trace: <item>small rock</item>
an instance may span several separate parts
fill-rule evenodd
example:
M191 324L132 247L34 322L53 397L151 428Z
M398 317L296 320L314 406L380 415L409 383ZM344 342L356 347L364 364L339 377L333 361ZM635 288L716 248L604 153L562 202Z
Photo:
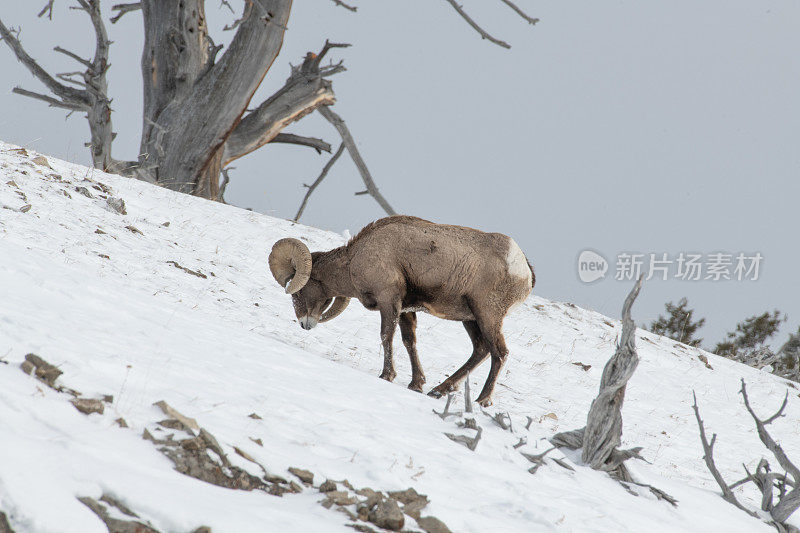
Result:
M294 493L301 493L303 490L301 486L292 480L289 484L289 490Z
M287 484L288 482L286 479L280 476L274 475L265 475L264 479L269 482L275 484Z
M19 212L24 213L28 212L32 207L31 204L26 204L19 208Z
M22 370L29 375L35 371L36 377L43 381L50 387L55 388L55 381L63 372L53 365L47 362L35 354L30 353L25 356L25 360L21 365Z
M395 500L388 499L379 502L373 510L369 514L369 521L380 527L393 531L400 531L404 525L405 521L403 514Z
M129 427L127 423L124 419L124 418L121 417L115 420L115 422L119 427L123 428L127 428Z
M250 418L260 420L262 419L262 417L255 413L250 413L252 414L248 415Z
M206 526L201 526L191 532L193 533L212 533L212 531L210 527Z
M0 511L0 533L14 533L14 531L11 527L4 512Z
M319 490L319 491L324 493L334 491L338 490L337 489L337 484L333 481L329 479L328 478L325 482L320 485Z
M139 229L132 225L128 225L124 227L135 234L143 235L143 234Z
M195 419L185 416L168 404L163 399L153 404L153 405L160 408L163 413L178 420L188 427L195 430L199 430L199 425Z
M107 394L102 396L101 400L106 403L113 403L114 399L113 395L112 395Z
M158 422L158 424L169 429L173 429L177 430L186 431L187 427L179 420L173 418L169 418Z
M416 520L418 524L426 533L451 533L451 530L440 520L432 516L420 518Z
M45 157L41 155L32 159L32 162L38 165L48 168L52 170L52 168L48 161L46 157Z
M347 491L339 491L335 490L326 493L326 501L330 501L334 504L343 506L357 504L357 499L349 494Z
M80 186L75 186L75 191L85 196L90 199L95 197L91 194L91 193L86 187Z
M110 197L107 200L107 204L110 209L115 212L122 215L127 215L126 206L124 201L122 198Z
M110 256L109 256L106 254L98 254L99 257L110 260Z
M259 438L257 438L249 437L251 441L262 447L263 447L263 441Z
M98 227L95 231L96 234L106 234L106 232L99 228Z
M309 485L313 484L314 474L307 470L301 469L295 467L291 467L287 470L297 477L305 484Z
M10 180L5 183L8 185L17 188L19 188L15 181L11 180Z
M180 441L180 445L185 449L190 450L199 450L207 448L203 438L198 436L193 438L187 439Z
M170 223L171 222L167 221L163 223L160 225L164 227L169 227Z
M71 402L77 410L84 414L88 415L94 413L103 414L104 410L104 405L100 400L96 399L74 398Z

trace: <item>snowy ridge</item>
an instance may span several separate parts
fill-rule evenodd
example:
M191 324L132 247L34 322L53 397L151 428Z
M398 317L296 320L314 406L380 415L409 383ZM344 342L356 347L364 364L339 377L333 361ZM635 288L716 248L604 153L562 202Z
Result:
M576 467L572 472L549 460L532 476L520 451L539 453L550 447L545 440L557 431L581 427L620 330L619 320L534 296L507 318L504 329L510 353L488 413L509 412L514 431L505 431L480 412L476 418L484 433L474 453L443 434L475 434L435 415L445 404L405 389L411 369L397 334L395 383L380 381L379 317L354 301L342 316L307 333L296 324L291 303L269 274L265 259L273 242L288 235L303 239L313 251L342 245L343 236L192 197L50 158L45 163L11 145L0 143L0 406L0 508L17 532L103 532L106 526L76 497L113 495L161 531L187 532L205 524L217 532L353 531L346 515L319 506L320 494L312 489L278 498L262 492L223 489L183 475L141 433L165 416L152 403L164 400L214 434L234 464L260 477L260 469L232 452L235 445L276 474L286 477L290 465L313 471L316 484L328 478L385 491L413 487L432 501L426 510L457 532L576 531L774 531L724 501L704 465L690 394L694 388L709 434L718 433L715 460L729 483L743 476L742 462L750 468L766 453L738 394L740 378L745 377L754 407L763 414L774 412L789 389L788 414L770 427L794 462L800 461L800 397L785 380L639 330L636 341L641 362L628 387L624 409L623 446L640 446L648 462L628 461L632 473L678 499L677 509L645 492L635 498L605 475L578 465L578 458L555 450L550 455ZM464 362L472 349L462 325L420 315L417 343L429 390ZM35 353L64 371L58 382L91 398L114 395L104 414L81 415L62 394L19 370L27 353ZM739 487L736 495L754 509L760 500L753 488ZM124 198L127 214L115 213L103 196ZM487 363L471 376L474 391L484 382ZM121 416L130 427L122 429L113 421ZM407 529L420 531L409 519Z

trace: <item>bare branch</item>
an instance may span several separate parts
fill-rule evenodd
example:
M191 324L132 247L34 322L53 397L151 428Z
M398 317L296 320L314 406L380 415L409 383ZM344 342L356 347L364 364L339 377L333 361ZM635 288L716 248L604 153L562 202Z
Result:
M53 5L55 0L48 0L48 2L39 13L37 16L40 18L45 15L46 12L48 15L48 19L52 20L52 15Z
M62 101L49 96L34 92L18 87L14 87L12 90L13 93L41 100L47 103L52 107L56 107L66 109L72 111L86 111L86 107L78 104Z
M800 470L790 461L781 447L768 433L765 426L781 416L787 404L788 398L788 391L783 403L776 414L764 421L759 419L751 407L749 401L744 380L742 378L742 387L740 391L744 400L745 406L755 421L759 437L764 444L775 456L782 468L793 476L796 482L800 482Z
M340 0L332 0L336 5L344 8L352 12L357 12L357 7L353 6L351 6Z
M92 104L86 92L69 87L59 82L48 73L25 51L17 37L0 21L0 36L12 50L20 62L55 95L68 104L80 105L87 108Z
M229 0L221 0L219 8L221 9L223 6L228 7L228 9L232 12L230 13L235 13L235 11L231 5L228 1Z
M341 155L344 149L344 143L342 142L336 152L325 165L316 180L309 186L296 215L293 220L297 222L301 216L306 206L311 194L327 175L330 169L335 163Z
M225 144L222 160L224 166L272 141L287 126L309 114L321 106L334 103L335 98L330 81L322 77L332 74L329 70L323 73L318 64L318 55L309 52L301 65L293 68L290 76L283 87L243 118L233 131ZM326 53L330 48L342 46L327 42L322 51Z
M700 416L699 410L696 399L696 395L693 390L694 403L693 407L700 431L701 442L704 450L704 459L707 467L722 491L725 500L752 516L757 517L756 513L747 509L741 504L737 500L730 487L725 481L715 464L713 457L713 448L716 438L715 433L710 443L707 439L703 422Z
M54 47L54 51L61 53L77 61L88 68L92 68L92 63L87 60L82 58L76 54L63 48L59 46Z
M223 180L220 185L218 198L219 197L219 202L226 203L224 199L224 195L226 188L230 181L229 175L229 171L234 169L237 167L230 167L228 168L222 168L220 171L223 176Z
M507 5L513 10L521 17L525 20L530 24L535 25L540 20L537 18L533 18L529 16L524 12L510 0L500 0Z
M445 0L451 4L461 17L474 29L479 33L482 39L486 39L493 43L505 48L510 49L511 47L509 44L492 36L480 27L463 9L455 0Z
M122 16L129 12L140 10L142 6L141 2L137 2L133 3L123 4L118 4L114 5L111 9L113 11L118 11L118 13L110 19L113 24L117 22Z
M368 192L389 215L395 215L396 213L389 203L382 195L377 188L348 128L343 120L339 115L332 111L328 105L323 105L317 109L338 131L353 161L358 169L365 184Z
M323 151L330 153L332 149L330 144L321 139L312 137L307 137L289 133L278 133L269 143L273 143L291 144L305 146L313 148L320 154Z

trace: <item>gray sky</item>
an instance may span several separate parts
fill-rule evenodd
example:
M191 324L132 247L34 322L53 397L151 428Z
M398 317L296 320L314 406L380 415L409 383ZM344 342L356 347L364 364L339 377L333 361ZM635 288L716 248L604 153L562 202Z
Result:
M344 59L349 71L333 77L337 112L346 120L382 192L398 212L510 234L537 268L537 295L573 303L616 317L631 283L613 280L616 257L619 252L668 253L673 260L680 252L763 254L759 281L691 281L650 279L633 310L638 323L653 320L667 302L685 296L708 323L700 332L709 348L742 318L778 307L790 316L779 341L800 324L800 302L795 271L800 260L796 245L800 125L800 4L794 1L550 2L517 1L541 23L531 27L500 2L464 0L465 7L482 26L514 47L508 51L480 39L445 1L360 1L355 15L326 0L295 1L283 50L256 97L259 102L278 88L308 49L317 51L327 38L354 44L333 56ZM40 102L9 93L14 84L38 91L44 88L0 44L0 138L70 160L88 163L88 127L82 115L69 118ZM234 162L228 202L279 217L292 218L305 191L301 186L314 180L328 157L300 147L275 145ZM112 37L110 91L114 100L115 158L136 159L141 117L141 15L133 12L108 29ZM51 50L57 44L89 56L94 38L85 14L67 10L68 0L57 0L53 22L35 18L39 3L2 2L0 16L6 25L22 26L22 43L51 73L75 70L75 63ZM384 214L368 196L352 196L364 187L351 161L344 155L312 197L302 222L336 231L355 230ZM611 263L606 279L587 285L577 279L576 258L586 247L601 252ZM322 137L337 146L336 131L314 114L286 131ZM231 36L217 31L233 17L213 0L206 9L217 42ZM113 2L102 2L107 15Z

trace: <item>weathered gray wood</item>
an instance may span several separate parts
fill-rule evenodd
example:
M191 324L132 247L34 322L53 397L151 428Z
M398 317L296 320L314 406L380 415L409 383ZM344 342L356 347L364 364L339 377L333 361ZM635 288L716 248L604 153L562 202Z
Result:
M269 142L273 144L279 143L299 145L314 148L319 154L323 151L331 153L332 148L330 144L319 138L302 136L288 133L279 133Z
M296 215L293 220L297 222L302 215L303 212L311 195L316 188L326 176L331 168L342 154L344 149L344 143L341 143L336 152L325 165L316 180L308 187L308 191L306 192Z
M292 73L284 86L242 119L232 132L226 143L222 160L224 166L272 141L284 128L309 114L322 105L332 105L335 101L331 83L324 78L345 70L342 64L320 67L320 61L331 47L344 47L350 45L327 43L320 54L308 54L301 65L292 69Z
M696 396L693 391L694 402L693 407L700 432L701 442L704 452L704 460L707 467L722 491L723 499L752 516L757 517L756 513L748 509L738 502L729 485L725 481L715 464L713 456L713 448L716 441L717 434L712 435L710 443L706 436L704 425L700 415L697 403Z
M109 170L113 164L111 147L114 135L112 130L110 102L107 96L107 85L106 74L108 67L109 41L102 19L99 0L77 0L79 9L85 11L89 16L93 26L96 38L95 56L91 62L61 47L56 47L55 51L62 53L82 64L87 69L83 72L58 75L62 80L79 85L81 89L70 87L61 83L43 69L24 49L19 39L0 22L0 36L14 52L19 61L54 94L56 98L19 88L13 89L15 93L44 101L52 106L77 111L86 112L90 128L91 140L90 144L94 168ZM49 2L39 14L41 18L46 12L51 19L53 2ZM75 80L72 76L81 75L82 80Z
M89 13L95 31L97 44L94 59L90 61L58 46L55 50L82 64L87 69L77 79L74 74L62 75L60 79L79 87L70 87L49 74L25 52L16 36L0 22L0 35L20 60L49 90L53 96L18 88L15 92L70 111L86 112L90 127L92 156L95 167L159 184L168 188L213 199L220 198L220 172L223 166L271 142L292 143L330 152L330 145L319 139L280 133L285 127L317 109L327 109L336 100L327 76L345 70L341 63L319 66L329 48L345 46L327 42L320 55L309 54L300 67L295 68L285 86L248 114L247 109L254 92L270 69L281 47L292 4L292 0L246 0L241 16L225 29L237 29L230 45L217 61L222 45L216 45L209 34L204 10L205 0L146 0L113 5L112 24L128 13L141 10L144 27L144 44L141 63L144 98L139 161L115 161L111 155L113 134L106 78L109 42L101 16L99 0L77 0L79 8ZM388 214L394 214L394 210L378 190L344 122L331 111L323 113L337 128L366 185L368 191ZM49 0L39 15L52 17L53 0ZM509 0L503 1L527 21L533 21ZM355 12L355 7L338 0L332 0L340 6ZM233 11L229 3L223 0L222 4ZM457 5L453 4L459 13L466 15Z
M367 192L374 198L387 214L392 215L397 214L378 189L363 159L347 126L342 118L337 114L331 110L329 106L322 106L317 109L338 131L367 188Z

